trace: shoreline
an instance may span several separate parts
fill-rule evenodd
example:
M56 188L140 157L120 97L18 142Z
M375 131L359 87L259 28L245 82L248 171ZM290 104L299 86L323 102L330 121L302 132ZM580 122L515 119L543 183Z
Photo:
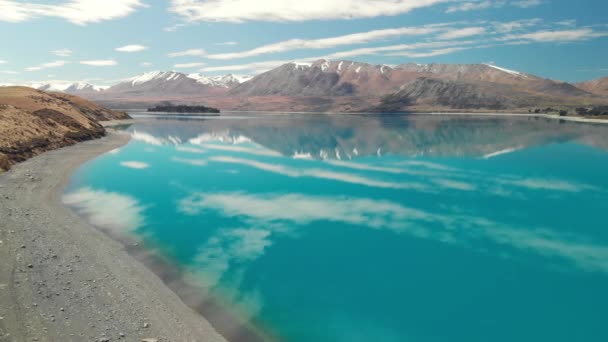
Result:
M544 118L556 120L562 120L570 122L608 124L608 119L600 119L577 116L562 116L549 114L535 113L521 113L497 112L493 113L489 112L405 112L388 113L376 112L299 112L277 111L250 111L224 110L219 114L242 114L247 113L269 115L326 115L349 116L374 116L401 115L405 116L409 115L424 116L448 116L491 117L523 117ZM145 114L145 111L140 113L138 109L132 109L127 111L135 112L136 115ZM175 114L169 113L164 116L170 116Z
M14 166L10 171L0 174L0 313L0 341L82 341L117 340L134 341L148 338L160 341L226 341L206 319L189 307L153 272L129 254L124 246L88 223L63 204L61 198L73 172L83 164L101 154L124 145L131 139L128 135L109 130L106 137L47 152ZM105 127L132 122L107 122Z

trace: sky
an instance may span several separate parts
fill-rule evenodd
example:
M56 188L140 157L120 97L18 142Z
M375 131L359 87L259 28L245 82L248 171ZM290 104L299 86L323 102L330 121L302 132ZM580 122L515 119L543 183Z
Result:
M573 82L608 76L608 0L273 0L0 0L0 84L21 84L82 81L97 85L111 85L141 73L158 70L219 75L230 73L251 75L263 72L291 61L313 61L318 59L349 60L393 66L404 63L486 63L554 79Z

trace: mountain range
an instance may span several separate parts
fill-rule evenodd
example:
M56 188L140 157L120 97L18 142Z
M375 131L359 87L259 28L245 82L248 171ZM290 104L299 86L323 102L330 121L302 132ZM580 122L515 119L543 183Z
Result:
M320 112L334 111L341 112L369 111L376 112L411 111L528 111L537 108L573 109L579 106L604 105L608 103L608 78L573 84L549 79L488 64L417 64L411 63L394 66L378 65L343 60L339 61L319 60L312 63L291 62L253 77L233 75L210 77L199 74L187 74L171 71L147 72L106 88L83 83L68 85L37 85L37 89L64 92L85 97L112 107L130 108L147 106L160 101L171 101L188 104L204 104L227 110L303 111Z

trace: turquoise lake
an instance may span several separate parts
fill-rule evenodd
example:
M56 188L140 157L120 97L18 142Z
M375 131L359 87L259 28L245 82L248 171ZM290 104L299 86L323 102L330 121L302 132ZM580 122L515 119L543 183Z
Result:
M478 118L426 116L268 116L252 114L202 118L141 118L125 129L133 136L129 144L86 163L74 175L63 201L100 229L149 249L186 284L225 312L210 321L220 324L228 317L250 331L248 336L228 329L223 334L234 340L268 340L289 341L408 341L417 342L608 341L608 125L578 124L538 118Z

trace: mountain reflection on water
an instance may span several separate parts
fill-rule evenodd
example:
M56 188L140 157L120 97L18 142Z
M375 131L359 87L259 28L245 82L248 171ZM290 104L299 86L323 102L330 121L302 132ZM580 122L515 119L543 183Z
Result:
M385 115L379 116L345 116L341 115L281 116L266 115L249 118L230 119L230 116L220 119L185 119L167 118L163 120L151 120L137 124L135 139L148 139L159 144L173 144L202 142L206 139L229 142L246 139L285 156L308 157L316 159L351 159L361 156L380 155L389 153L406 156L455 156L488 157L532 146L558 142L574 141L608 150L608 136L604 125L583 124L535 117L518 118L514 117L477 117ZM172 125L166 125L164 120L170 120Z
M128 235L155 249L180 275L180 280L195 287L186 292L189 298L206 293L234 319L264 337L284 341L480 341L607 341L605 322L608 311L608 235L604 213L608 212L608 126L580 124L533 118L483 118L423 116L285 116L225 117L189 120L145 119L128 128L132 142L85 165L75 176L63 200L91 222L114 235ZM216 326L229 320L199 305ZM228 337L244 336L230 328L221 331Z

